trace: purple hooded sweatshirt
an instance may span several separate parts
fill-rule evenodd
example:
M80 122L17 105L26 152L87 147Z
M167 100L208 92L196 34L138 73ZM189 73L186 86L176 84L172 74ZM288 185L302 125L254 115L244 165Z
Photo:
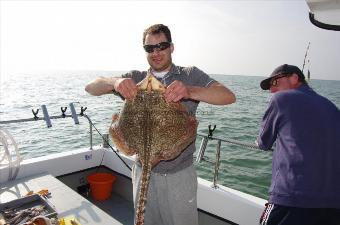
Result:
M271 186L269 190L269 202L279 205L295 207L310 208L340 208L340 111L333 103L324 97L319 95L307 85L303 85L298 88L281 91L274 94L263 117L259 134L257 141L261 149L268 150L273 146L274 142L276 142L273 154L272 169L272 179Z

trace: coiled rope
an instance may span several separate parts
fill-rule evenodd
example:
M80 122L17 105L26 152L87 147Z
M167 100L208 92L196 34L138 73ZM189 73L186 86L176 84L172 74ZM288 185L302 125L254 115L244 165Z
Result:
M19 152L18 146L16 142L13 137L7 129L3 128L0 127L0 144L1 142L0 149L0 166L7 166L7 164L9 169L8 176L8 180L14 180L19 172L20 166L22 159Z

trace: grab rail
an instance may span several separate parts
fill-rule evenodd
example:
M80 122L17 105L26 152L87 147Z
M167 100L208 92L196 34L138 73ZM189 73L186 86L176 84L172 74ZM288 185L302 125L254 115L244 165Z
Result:
M257 145L235 140L231 139L223 138L213 137L213 133L216 127L216 124L212 129L210 124L208 127L208 134L206 135L198 133L197 136L203 137L201 143L196 155L196 163L200 163L201 161L205 161L214 164L213 184L212 187L217 188L217 184L220 164L221 146L222 142L233 144L257 150L261 150ZM35 112L32 108L32 112L34 116L33 118L20 119L14 120L0 121L0 125L3 124L17 123L35 121L41 120L45 120L48 128L52 126L51 120L63 118L72 117L75 123L79 125L78 116L83 117L87 119L89 123L90 133L89 142L90 140L90 150L93 150L93 126L102 137L103 139L103 147L111 147L114 152L114 150L108 143L109 138L107 134L105 135L100 134L96 127L94 125L89 116L84 113L87 108L81 107L81 111L78 115L75 109L73 103L70 103L70 106L72 114L67 116L65 113L68 107L61 107L62 115L56 116L49 116L45 105L41 105L44 113L44 117L38 117L39 108ZM209 141L217 141L216 148L215 161L210 160L204 156Z
M78 116L84 117L88 120L89 124L90 136L90 150L93 150L93 128L95 129L98 134L102 137L103 145L104 148L110 147L111 149L117 156L125 165L129 170L131 170L130 166L120 157L117 150L112 147L109 143L109 135L107 134L101 134L101 133L96 127L91 120L89 116L84 113L87 108L88 107L81 107L81 113L77 114L73 103L70 103L69 105L71 109L71 115L66 115L65 113L67 109L67 107L61 107L61 109L62 115L56 116L49 116L48 113L47 109L45 105L40 106L43 110L44 117L38 117L37 115L40 109L34 110L32 108L32 112L34 116L33 118L22 119L14 120L0 121L0 125L3 124L17 123L35 121L41 120L45 120L47 127L48 128L52 127L51 119L58 119L62 118L71 117L73 118L75 124L79 124ZM102 157L101 163L103 162L103 158ZM104 158L104 153L103 156Z
M212 185L213 188L218 188L217 184L219 171L220 164L220 160L221 144L223 142L238 145L249 148L257 150L261 150L257 145L244 142L225 138L221 138L213 137L213 131L214 131L216 127L215 125L213 129L212 130L210 124L209 127L208 134L206 135L198 133L197 136L203 137L199 148L196 155L196 163L200 163L201 161L205 161L214 164L213 184ZM213 140L217 140L216 149L215 161L212 161L204 157L205 151L207 147L208 142Z
M3 124L19 123L26 122L45 120L46 124L48 128L52 127L51 119L59 119L71 117L73 118L75 124L79 124L78 117L78 116L83 117L84 117L88 120L90 127L90 135L89 139L90 143L90 150L93 150L93 135L92 124L93 124L89 116L84 113L87 108L88 107L82 107L81 105L81 112L77 114L73 103L70 103L69 105L71 109L71 115L70 115L65 114L67 107L61 107L61 110L62 114L57 116L49 116L47 109L45 105L42 105L41 107L43 111L44 117L37 117L39 110L40 109L34 110L32 108L32 112L34 116L33 118L29 118L21 119L14 120L0 121L0 125Z

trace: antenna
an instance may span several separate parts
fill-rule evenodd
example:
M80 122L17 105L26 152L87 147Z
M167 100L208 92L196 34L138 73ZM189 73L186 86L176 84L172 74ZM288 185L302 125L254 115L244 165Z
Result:
M304 58L302 69L302 73L303 72L305 65L306 60L308 53L308 52L310 45L310 41L308 44Z
M308 64L307 77L308 82L310 79L310 61L308 58L308 63L307 61Z

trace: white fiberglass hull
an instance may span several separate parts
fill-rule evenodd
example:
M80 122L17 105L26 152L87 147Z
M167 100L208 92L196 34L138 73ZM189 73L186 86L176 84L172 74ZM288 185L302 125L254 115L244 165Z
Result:
M57 176L73 173L91 168L97 167L100 163L104 153L105 155L102 165L114 171L127 177L131 177L131 172L111 150L102 148L97 150L80 149L67 152L54 154L42 157L24 160L21 164L17 179L41 173L46 172L56 177ZM253 196L222 186L215 188L212 187L212 182L199 178L198 179L198 208L203 211L237 224L248 225L258 224L259 218L264 208L265 200ZM6 182L8 177L8 168L0 168L0 183ZM120 155L128 165L132 166L133 162L133 158Z

